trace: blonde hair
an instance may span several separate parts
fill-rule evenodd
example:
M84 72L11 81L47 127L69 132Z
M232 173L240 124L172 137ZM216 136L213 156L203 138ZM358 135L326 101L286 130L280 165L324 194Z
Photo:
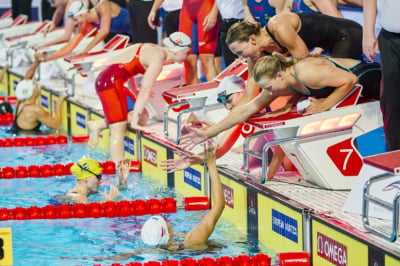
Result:
M254 67L253 74L254 78L257 83L263 79L270 79L275 78L278 72L283 71L288 68L294 65L297 61L296 59L288 58L279 53L275 52L270 56L265 56L259 59L256 63Z
M256 21L255 23L244 20L243 21L237 22L232 25L229 29L227 33L226 40L226 44L229 45L236 41L241 42L246 42L248 41L250 36L254 34L254 35L258 36L260 34L261 30L261 24L257 22Z

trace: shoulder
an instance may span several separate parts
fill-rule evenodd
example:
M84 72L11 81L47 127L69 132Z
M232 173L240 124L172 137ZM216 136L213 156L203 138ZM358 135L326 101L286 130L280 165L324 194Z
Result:
M299 19L299 17L296 13L290 12L285 12L287 13L283 13L277 14L270 19L269 22L274 23L287 21L288 20L294 20ZM271 23L267 23L269 24Z
M298 15L296 13L290 12L291 13L287 12L289 13L284 13L278 14L274 16L271 18L266 26L271 31L277 30L280 28L285 28L290 25L298 25L296 24L300 23L300 19Z
M141 58L145 58L150 61L148 62L153 62L164 61L165 57L165 48L158 45L153 44L149 44L145 43L141 48L140 55Z
M26 110L30 110L28 111L38 115L47 114L49 114L49 112L41 106L36 104L29 104L31 105L26 105L24 109Z

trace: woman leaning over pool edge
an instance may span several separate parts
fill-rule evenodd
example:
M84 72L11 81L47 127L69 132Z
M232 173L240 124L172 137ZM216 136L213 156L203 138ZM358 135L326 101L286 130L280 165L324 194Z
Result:
M192 40L185 34L181 32L176 32L164 39L164 47L158 45L147 43L139 43L132 45L127 48L117 57L112 59L111 65L104 69L97 77L95 83L96 90L101 102L104 111L105 119L98 120L88 123L91 141L97 138L103 129L110 127L109 150L111 159L116 163L124 159L124 135L130 118L130 127L135 130L140 130L146 132L151 132L150 129L140 123L146 112L146 106L150 97L157 78L163 70L163 64L172 62L181 63L188 57L192 44ZM138 74L143 74L140 90L139 92L132 92L124 85L127 80ZM136 97L132 115L128 117L128 104L127 97L131 97L133 93Z
M319 56L308 56L300 60L287 58L277 52L271 56L266 56L258 60L255 66L254 73L254 79L262 89L261 93L251 101L232 110L226 118L219 123L203 130L191 127L190 133L181 137L181 143L183 148L189 148L195 145L215 136L221 132L247 120L252 115L269 105L272 101L281 96L292 96L288 104L275 112L267 113L266 117L274 116L288 112L291 108L302 96L306 95L311 103L306 109L304 114L312 114L328 110L341 100L354 86L358 80L357 76L342 68L338 67L327 58ZM274 165L280 165L284 157L284 153L279 149L274 150ZM276 172L270 171L267 178L272 179ZM343 60L353 60L351 59L340 59ZM314 74L318 71L318 75Z
M252 115L269 105L272 101L281 96L291 96L296 99L290 102L294 103L303 95L299 93L306 93L310 98L315 97L312 101L316 103L308 108L305 114L312 114L328 110L345 96L354 86L358 80L357 76L343 69L336 66L329 60L325 57L319 57L309 56L299 60L287 58L277 52L270 56L265 56L257 61L254 71L254 77L258 84L262 89L261 93L251 101L232 110L224 120L203 130L191 127L191 132L181 138L181 142L188 144L187 146L200 143L239 123L246 121ZM265 114L268 116L274 115L274 112ZM316 96L313 93L323 93ZM301 65L302 67L295 67ZM315 74L317 70L318 75ZM323 97L322 99L315 99Z
M229 28L226 41L231 51L240 57L245 58L248 64L249 77L247 81L245 93L239 105L245 104L258 95L259 89L253 78L253 71L256 61L264 56L276 52L287 53L296 58L300 58L308 55L310 50L316 47L320 47L328 52L333 57L361 59L362 55L362 29L360 25L354 21L348 19L338 18L320 14L306 14L282 13L271 18L266 26L262 28L259 23L254 23L247 21L237 22Z
M103 41L108 41L112 34L123 34L131 37L131 33L129 19L129 15L127 9L121 7L116 3L106 0L108 1L101 1L93 8L89 9L85 2L81 1L75 1L69 5L68 17L73 20L76 25L78 25L78 32L62 47L54 53L47 55L41 52L35 54L35 57L38 61L45 62L63 57L71 53L78 46L81 41L93 28L97 28L98 30L96 34L90 42L79 54L84 54L89 52L98 44Z

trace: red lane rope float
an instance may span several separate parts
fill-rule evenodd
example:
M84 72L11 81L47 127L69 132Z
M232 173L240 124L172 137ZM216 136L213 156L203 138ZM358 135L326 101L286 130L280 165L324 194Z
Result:
M168 197L163 199L137 200L129 201L125 200L117 202L108 202L100 203L96 202L85 204L79 203L71 205L67 204L62 204L58 206L50 205L42 206L44 207L33 206L25 208L23 207L17 207L12 209L4 208L0 208L0 221L13 220L49 219L89 218L112 217L116 217L137 216L150 214L152 215L162 213L171 213L177 211L176 200Z
M6 167L0 168L0 179L23 178L29 177L40 178L44 178L48 177L57 176L71 175L70 169L73 163L66 164L56 164L52 165L48 164L37 166L39 165L22 166L10 167ZM102 168L104 174L116 174L116 169L114 161L106 161L104 162L99 162Z
M31 177L36 178L43 178L57 176L71 175L70 169L73 163L66 164L56 164L52 165L48 164L38 166L38 165L23 166L7 167L0 168L0 179L23 178ZM106 161L104 162L99 162L102 168L103 174L116 174L116 167L114 161ZM141 172L141 162L138 160L131 160L130 172Z
M7 102L11 104L16 104L17 100L17 97L15 96L0 96L0 101Z
M72 135L71 138L72 142L75 143L81 143L88 142L89 138L89 135L87 134L83 134L85 135Z
M64 135L52 136L54 135L48 135L50 136L24 137L6 138L0 139L0 147L12 147L33 146L53 145L60 144L67 144L68 142L68 137Z
M12 124L14 120L14 115L11 113L8 113L4 114L0 114L0 126L8 126Z
M232 257L224 256L216 259L208 257L205 257L201 259L195 260L191 258L187 258L182 260L166 260L161 262L157 261L139 262L130 262L125 264L115 263L108 265L111 266L271 266L271 258L265 254L260 253L253 256L244 255L240 255L236 257ZM92 266L103 266L100 264L95 264ZM306 264L299 264L299 266L306 266ZM76 266L81 266L80 264Z
M206 257L196 260L189 258L181 260L166 260L161 262L155 261L150 261L142 263L140 262L132 262L124 264L116 263L110 264L110 266L271 266L271 259L268 255L261 253L252 256L244 255L240 255L236 257L232 257L224 256L214 259L215 258ZM277 253L277 260L273 266L310 266L311 264L310 256L308 252L290 252L286 253ZM92 266L101 266L101 264L95 264ZM282 260L278 261L278 256Z
M276 256L276 261L277 265L286 266L304 266L311 265L310 255L306 252L288 252L286 253L278 253Z
M209 199L207 196L195 196L193 197L184 197L182 200L182 204L184 209L187 211L205 210L210 208L210 204Z

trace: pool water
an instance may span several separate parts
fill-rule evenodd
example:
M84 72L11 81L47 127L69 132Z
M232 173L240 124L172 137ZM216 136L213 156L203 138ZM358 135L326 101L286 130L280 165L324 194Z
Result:
M146 247L140 239L140 229L142 225L149 216L114 218L47 220L12 221L0 222L0 227L12 227L14 265L61 265L91 265L99 263L109 265L114 261L103 259L98 259L98 257L106 258L114 255ZM232 225L227 221L221 218L211 238L213 242L224 246L213 251L183 251L179 253L172 253L162 250L146 251L146 253L140 254L119 262L121 264L134 261L161 261L169 259L181 260L188 258L199 259L205 257L217 258L223 256L254 255L261 252L272 256L273 251L259 244L249 243L245 236L238 234ZM204 211L186 212L181 210L176 213L165 215L174 227L174 232L186 232L195 225L204 216Z
M14 208L19 206L27 208L33 205L41 207L50 204L57 204L52 199L56 196L65 193L73 188L76 183L76 178L71 175L65 176L46 178L26 178L0 179L0 188L1 193L0 204L1 207ZM130 173L128 180L128 189L121 191L120 196L118 200L131 200L140 199L147 200L151 198L160 198L170 197L177 198L173 189L161 186L156 180L146 180L142 178L140 173ZM88 197L92 201L99 201L103 199L103 193L105 190L109 191L109 183L118 187L118 179L117 175L103 175L103 180L106 185L99 187L99 193Z
M98 259L98 257L108 257L118 254L146 247L140 239L140 228L149 215L113 218L56 219L52 220L22 220L0 221L0 228L12 228L13 256L14 265L56 266L61 265L92 265L96 264L111 265L113 261ZM133 261L143 262L152 260L161 261L169 259L181 260L187 258L199 259L205 257L217 258L223 256L254 255L258 253L264 253L273 257L274 251L255 241L251 241L228 221L221 218L213 234L210 238L213 242L224 246L213 251L183 251L179 253L171 253L161 250L155 250L133 256L124 261L118 261L122 264ZM28 178L0 179L0 207L14 208L20 206L24 207L48 205L51 198L56 195L64 193L73 187L76 179L71 175L43 178ZM67 143L69 144L28 147L13 147L0 149L0 167L37 165L75 162L81 157L90 157L99 161L105 161L109 160L108 154L91 149L85 144ZM145 177L138 173L131 173L128 182L128 189L121 192L120 200L126 200L174 197L180 204L182 197L174 189L165 187L151 177ZM187 232L196 225L204 215L206 211L185 211L180 208L178 212L165 215L173 226L175 232ZM118 184L118 177L114 175L104 175L104 180L109 183ZM103 197L99 194L89 198L93 201L99 200Z

